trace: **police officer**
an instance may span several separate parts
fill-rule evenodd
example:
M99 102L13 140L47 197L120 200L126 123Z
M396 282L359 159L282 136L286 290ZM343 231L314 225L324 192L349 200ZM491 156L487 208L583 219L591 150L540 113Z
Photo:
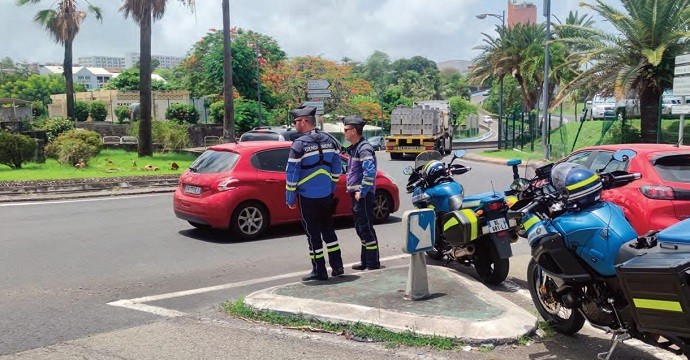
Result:
M347 151L350 156L347 169L347 190L350 195L356 232L360 238L362 245L361 250L360 263L352 266L354 270L376 269L380 267L378 243L376 234L373 227L373 211L375 199L377 163L374 150L370 143L362 137L365 122L361 117L354 115L343 118L345 138L353 145L348 147Z
M303 281L318 280L328 280L328 275L325 263L323 244L325 242L329 260L332 271L331 275L335 277L344 274L343 265L340 248L333 225L334 201L334 193L340 175L342 171L337 142L329 135L315 129L315 117L316 107L302 106L290 112L296 130L303 134L292 143L287 165L286 184L286 204L291 210L299 207L303 226L307 235L309 246L309 255L312 265L312 270L310 274L302 278Z

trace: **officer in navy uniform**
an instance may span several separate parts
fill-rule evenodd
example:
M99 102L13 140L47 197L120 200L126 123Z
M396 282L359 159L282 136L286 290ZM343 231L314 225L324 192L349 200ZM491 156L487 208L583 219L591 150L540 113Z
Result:
M343 275L344 271L340 248L333 224L334 202L334 193L342 170L338 144L330 135L315 129L315 117L316 107L303 106L290 111L295 129L303 135L293 141L289 155L286 172L286 204L291 209L299 208L303 226L307 235L309 246L309 256L311 260L312 270L310 274L302 278L303 281L318 280L328 280L323 246L325 242L329 261L332 271L331 275L335 277Z
M362 242L360 263L352 266L354 270L376 269L380 268L378 241L372 224L375 199L377 164L374 150L371 144L362 137L365 122L361 117L354 115L343 118L345 138L352 144L347 150L349 157L347 171L347 190L350 195L356 232Z

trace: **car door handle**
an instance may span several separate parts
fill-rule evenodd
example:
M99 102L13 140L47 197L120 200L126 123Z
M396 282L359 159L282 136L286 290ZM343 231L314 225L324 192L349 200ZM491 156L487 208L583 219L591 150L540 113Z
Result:
M277 179L266 179L265 182L270 183L278 183L281 181Z

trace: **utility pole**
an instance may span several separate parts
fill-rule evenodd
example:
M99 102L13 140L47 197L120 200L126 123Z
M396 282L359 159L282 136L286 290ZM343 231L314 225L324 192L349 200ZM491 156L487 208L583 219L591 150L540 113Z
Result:
M230 142L235 140L234 107L233 93L232 66L231 41L230 32L230 19L229 0L222 0L223 12L223 37L224 41L223 48L224 90L224 117L223 136L225 142Z
M545 52L544 80L543 85L543 110L542 133L542 146L546 159L550 158L549 136L548 131L547 121L550 121L549 116L549 105L550 101L549 96L549 78L550 58L549 43L551 35L551 5L550 0L544 0L544 16L546 16L546 27Z

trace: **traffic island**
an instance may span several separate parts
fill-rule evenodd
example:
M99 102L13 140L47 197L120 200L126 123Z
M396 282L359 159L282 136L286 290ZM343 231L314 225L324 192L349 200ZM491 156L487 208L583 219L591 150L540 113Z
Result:
M294 283L270 288L253 293L245 298L245 304L256 310L267 310L281 313L292 314L327 322L372 324L395 332L411 332L422 335L439 336L461 340L466 343L477 344L489 342L496 343L508 343L530 334L536 329L537 319L525 310L496 294L482 284L464 274L440 266L427 266L430 295L423 300L411 301L404 299L409 266L400 266L373 271L358 272L326 281Z

